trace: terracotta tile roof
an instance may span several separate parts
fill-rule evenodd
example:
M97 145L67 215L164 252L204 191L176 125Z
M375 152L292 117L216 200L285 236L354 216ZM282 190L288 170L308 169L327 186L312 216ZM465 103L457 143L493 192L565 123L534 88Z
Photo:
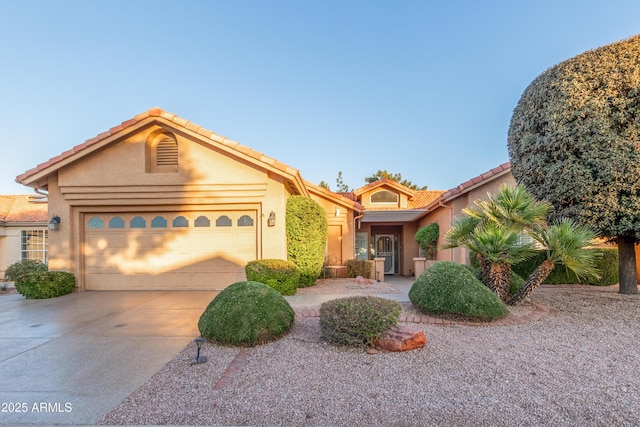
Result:
M298 170L286 164L280 162L263 154L204 128L178 116L156 107L137 115L133 118L125 121L118 125L58 155L18 176L15 181L22 183L31 179L36 175L49 169L53 169L57 166L62 166L64 161L70 161L74 157L82 154L110 137L114 137L132 127L150 119L156 118L168 121L175 126L178 126L195 133L208 140L213 144L224 146L240 155L247 156L255 162L259 162L287 175L293 176L297 186L306 191Z
M457 186L444 192L441 196L434 200L426 206L427 211L430 211L439 205L439 203L445 203L460 196L461 195L483 184L508 173L511 171L511 167L510 162L506 162L500 165Z
M37 199L30 195L2 195L0 198L0 224L23 222L26 223L44 223L48 222L48 207L45 198Z
M413 195L416 190L413 190L397 182L387 178L383 178L368 184L353 191L356 196L358 196L364 193L369 190L382 186L389 186L396 189L409 195Z
M335 201L337 203L355 210L360 213L365 207L351 198L344 196L353 193L336 193L329 190L325 188L312 183L305 180L305 184L310 191Z
M409 199L408 208L411 209L415 209L422 208L426 206L432 202L440 197L440 196L446 192L443 190L417 190L414 194L413 198Z

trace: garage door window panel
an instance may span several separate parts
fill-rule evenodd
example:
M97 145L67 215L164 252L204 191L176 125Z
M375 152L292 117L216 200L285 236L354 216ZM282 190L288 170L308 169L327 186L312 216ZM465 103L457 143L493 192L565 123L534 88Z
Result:
M167 219L162 216L155 216L151 222L151 227L154 228L167 228Z
M196 227L210 227L210 220L205 216L200 216L195 220L194 225Z
M112 218L111 218L109 222L109 228L115 229L119 229L124 228L125 224L125 223L122 217L117 216Z
M173 221L173 227L176 228L183 228L188 227L188 220L183 216L177 216Z
M146 221L143 217L139 216L135 216L137 217L132 218L130 222L130 228L146 228Z
M216 221L216 227L230 227L232 226L232 222L230 218L228 216L224 215L221 215Z
M88 223L88 228L91 229L103 229L104 227L104 222L102 218L97 216L91 218Z

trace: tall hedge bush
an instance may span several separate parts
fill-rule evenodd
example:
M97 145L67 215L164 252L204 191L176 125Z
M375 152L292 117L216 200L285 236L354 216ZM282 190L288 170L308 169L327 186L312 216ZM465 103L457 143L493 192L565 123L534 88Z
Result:
M300 271L300 287L312 286L320 276L325 257L325 250L328 233L328 226L326 213L322 207L312 199L302 196L295 195L288 198L286 208L286 230L288 249L288 259L296 265Z
M598 279L593 278L585 280L577 278L575 274L566 268L559 267L553 270L545 280L544 284L588 284L600 286L606 286L618 283L619 278L618 271L618 250L615 248L605 248L601 250L603 257L597 260L595 265L601 273L601 277ZM513 271L523 277L528 277L544 259L544 254L540 254L513 266Z

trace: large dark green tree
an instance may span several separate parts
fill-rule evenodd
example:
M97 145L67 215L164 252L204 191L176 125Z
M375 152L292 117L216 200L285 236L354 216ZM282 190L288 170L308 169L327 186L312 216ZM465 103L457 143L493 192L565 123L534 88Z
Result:
M539 199L547 200L553 205L552 218L568 217L581 224L591 225L604 237L617 242L619 253L620 293L633 294L638 292L634 245L640 241L640 73L640 35L628 39L589 51L554 66L537 77L525 90L513 113L508 134L508 144L514 178Z

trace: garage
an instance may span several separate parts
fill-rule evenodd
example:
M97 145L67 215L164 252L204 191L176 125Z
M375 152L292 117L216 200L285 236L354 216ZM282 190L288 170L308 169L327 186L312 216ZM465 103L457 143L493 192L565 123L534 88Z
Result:
M84 240L82 258L84 265L86 290L198 290L219 289L245 279L244 267L247 262L257 258L257 210L223 210L219 211L131 212L84 213Z

